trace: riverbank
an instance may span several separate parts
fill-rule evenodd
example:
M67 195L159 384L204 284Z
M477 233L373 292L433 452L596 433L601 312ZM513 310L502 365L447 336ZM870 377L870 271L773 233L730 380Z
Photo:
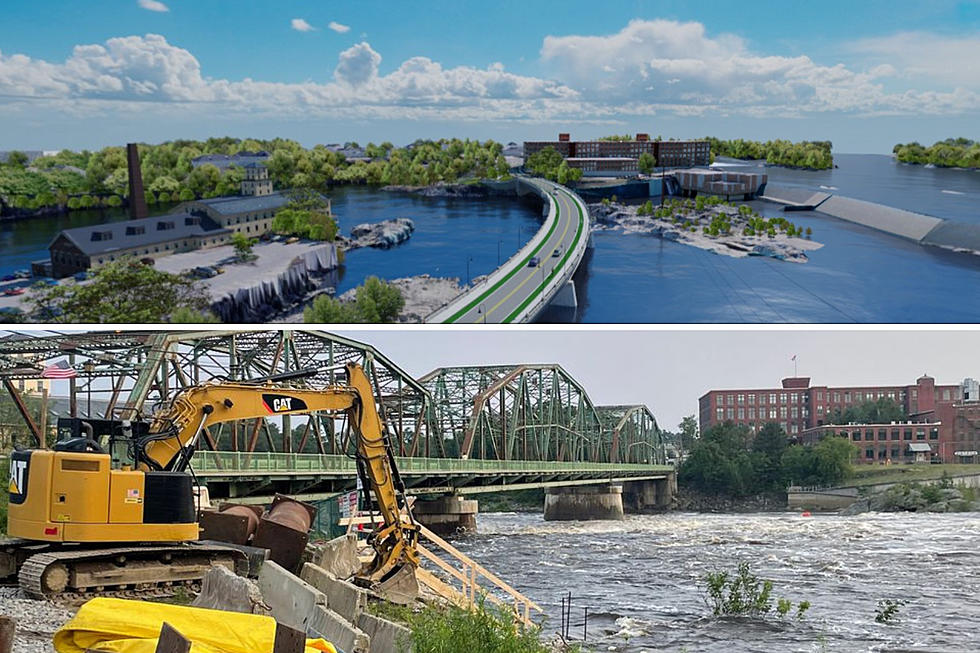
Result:
M624 233L649 235L735 258L762 256L795 263L805 263L808 259L807 252L822 248L822 244L806 238L788 235L796 232L791 222L774 219L766 220L728 203L710 205L688 201L671 200L665 210L654 206L652 214L641 214L645 205L631 205L609 202L588 205L590 216L595 224L593 231L620 230Z

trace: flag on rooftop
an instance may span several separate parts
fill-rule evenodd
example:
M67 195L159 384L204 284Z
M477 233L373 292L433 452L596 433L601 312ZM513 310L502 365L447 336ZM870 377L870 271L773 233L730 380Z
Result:
M45 367L41 374L42 378L53 379L69 379L77 377L77 373L68 362L63 359Z
M795 362L797 359L797 355L794 354L790 360Z

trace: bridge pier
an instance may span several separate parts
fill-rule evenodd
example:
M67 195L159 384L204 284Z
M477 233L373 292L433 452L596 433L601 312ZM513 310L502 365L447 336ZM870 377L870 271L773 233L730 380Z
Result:
M549 304L559 307L577 308L577 296L574 281L570 278L556 294Z
M581 520L618 520L624 518L623 497L623 487L616 485L603 485L590 485L548 488L545 495L544 517L546 521Z
M442 536L455 534L461 532L475 532L477 527L478 501L474 499L465 499L457 495L440 496L436 499L416 500L412 508L412 513L416 520L437 534Z
M649 509L664 510L669 509L676 491L676 476L672 474L668 478L642 481L627 481L623 487L623 500L624 506L628 512L643 512Z

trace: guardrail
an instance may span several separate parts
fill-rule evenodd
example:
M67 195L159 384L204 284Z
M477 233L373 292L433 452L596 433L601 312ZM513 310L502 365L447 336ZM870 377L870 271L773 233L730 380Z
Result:
M578 208L579 214L573 246L569 248L551 272L520 307L504 318L502 322L524 322L534 317L555 295L556 289L552 282L557 275L562 285L574 272L583 255L588 239L588 226L587 211L581 198L565 188L542 180L524 179L519 181L532 187L549 202L550 209L546 219L534 237L486 278L463 293L430 313L423 321L450 323L474 307L480 296L500 284L525 267L528 261L551 236L557 225L560 214L559 206L545 184L550 184L571 197ZM571 257L575 257L571 266L566 265ZM565 274L566 269L571 269L571 273Z
M517 461L511 460L396 457L396 463L401 474L434 472L463 474L485 472L596 474L605 473L640 472L645 473L670 472L673 468L666 465L649 465L630 463L601 463L566 461ZM193 468L198 475L219 475L223 473L303 472L324 473L335 473L339 475L357 474L355 460L344 455L316 454L291 454L260 452L226 452L198 451L193 458Z
M562 187L559 192L563 192L570 196L579 213L575 236L572 247L568 248L559 262L552 270L544 281L547 286L541 286L525 300L525 304L520 307L513 320L509 319L505 321L524 322L532 320L539 312L545 308L575 272L583 256L588 244L589 230L589 224L587 208L579 196L571 191ZM575 258L568 264L570 257ZM557 283L553 282L557 277Z

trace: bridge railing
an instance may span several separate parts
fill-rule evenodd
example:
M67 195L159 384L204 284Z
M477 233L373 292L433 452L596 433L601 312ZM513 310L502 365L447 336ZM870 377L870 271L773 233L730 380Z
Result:
M279 473L284 474L310 472L343 475L357 474L355 460L344 455L298 454L259 452L228 452L198 451L191 462L196 473L208 475L262 473ZM669 466L619 463L601 463L566 461L517 461L511 460L399 457L395 461L401 473L439 472L445 473L501 472L584 473L648 472L669 471Z

